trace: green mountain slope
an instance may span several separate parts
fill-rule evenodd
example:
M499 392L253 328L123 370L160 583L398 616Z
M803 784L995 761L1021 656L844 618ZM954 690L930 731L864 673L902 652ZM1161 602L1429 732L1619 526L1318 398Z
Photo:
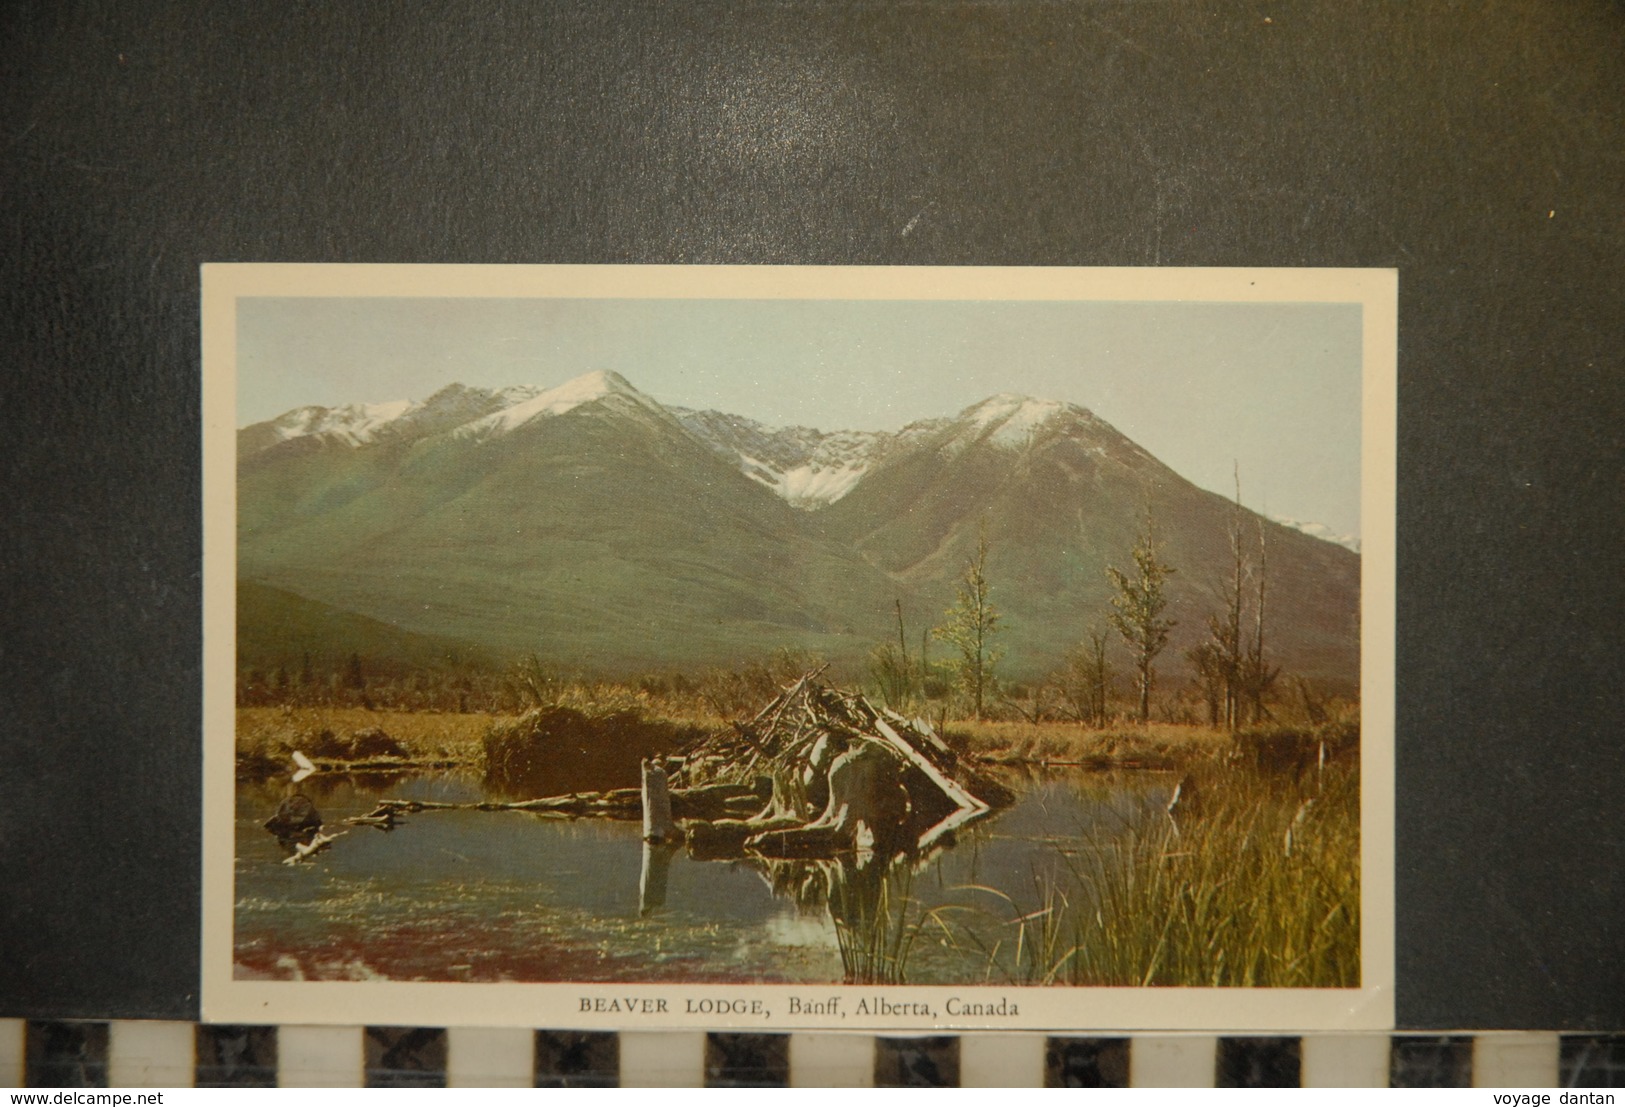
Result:
M404 449L381 443L324 459L320 450L245 473L241 481L240 570L243 574L416 631L474 640L501 651L534 651L590 667L615 668L736 661L788 644L842 655L864 649L883 628L894 585L853 552L832 547L806 527L806 518L720 461L671 420L617 403L591 403L493 438L439 434Z
M367 659L381 658L424 669L491 662L489 653L468 643L416 633L248 579L237 583L238 663L244 667L294 665L307 655L319 663L335 662L354 654Z
M1177 569L1169 587L1171 617L1177 621L1163 664L1183 670L1183 653L1206 635L1208 614L1219 610L1232 565L1231 532L1238 521L1233 503L1191 485L1109 426L1074 407L1023 435L999 436L997 420L981 426L977 409L882 465L816 518L830 541L849 544L941 608L951 602L956 582L986 527L993 601L1005 615L1002 631L1010 672L1031 676L1048 669L1093 626L1105 628L1113 590L1105 566L1129 567L1132 549L1149 515L1165 561ZM1245 512L1240 516L1244 551L1253 565L1266 560L1266 644L1297 675L1357 681L1360 560L1357 554Z
M822 652L853 673L876 643L893 639L892 602L901 600L913 637L942 617L984 526L989 540L992 600L1004 612L1005 673L1018 678L1045 674L1094 626L1105 627L1112 593L1105 566L1126 567L1149 510L1166 561L1175 567L1169 612L1179 622L1162 663L1167 680L1184 681L1184 651L1202 639L1230 575L1235 506L1188 483L1105 423L1072 405L1002 395L887 443L851 492L816 511L797 510L745 474L727 450L701 440L665 409L612 374L592 374L546 394L523 389L499 403L494 393L447 390L391 422L373 425L369 408L348 423L323 409L301 409L279 421L245 429L239 481L240 576L414 634L478 644L496 654L535 652L575 667L614 672L739 662L787 645ZM1288 672L1352 683L1358 679L1359 555L1245 512L1240 527L1251 562L1267 557L1268 646ZM333 429L286 438L287 421ZM448 411L479 416L460 424Z

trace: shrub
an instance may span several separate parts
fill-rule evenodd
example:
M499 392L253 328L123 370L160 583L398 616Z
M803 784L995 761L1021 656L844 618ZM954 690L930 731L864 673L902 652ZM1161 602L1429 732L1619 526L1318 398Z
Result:
M372 727L354 732L349 738L349 758L357 760L379 758L407 758L408 752L401 744L380 728Z
M487 781L505 789L554 794L634 786L640 781L639 766L642 758L665 756L706 737L709 732L698 726L648 719L636 710L617 710L596 714L572 707L555 705L532 710L519 718L494 724L484 737Z
M1359 750L1359 723L1354 720L1339 720L1312 727L1273 726L1249 728L1236 732L1233 751L1237 760L1261 774L1297 778L1333 762L1350 759Z

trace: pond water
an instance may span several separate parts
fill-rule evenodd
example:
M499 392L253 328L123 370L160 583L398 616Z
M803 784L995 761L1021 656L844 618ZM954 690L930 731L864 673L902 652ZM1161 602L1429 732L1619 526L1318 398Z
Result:
M1019 930L1029 942L1054 895L1087 898L1087 854L1163 815L1174 778L1162 773L1063 773L1007 780L1019 794L1016 804L962 831L956 844L928 858L865 858L844 862L699 861L677 848L647 847L636 822L551 818L511 811L443 810L411 814L390 831L340 825L342 818L368 813L382 797L463 802L488 798L478 776L453 774L317 776L299 786L321 812L327 831L346 830L331 847L306 863L283 865L285 850L261 826L290 788L285 782L238 783L237 816L235 969L239 978L472 981L827 982L1004 983Z

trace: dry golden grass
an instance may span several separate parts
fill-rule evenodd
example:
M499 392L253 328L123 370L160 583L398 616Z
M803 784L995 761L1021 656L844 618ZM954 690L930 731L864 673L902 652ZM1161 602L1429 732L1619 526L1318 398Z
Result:
M381 730L401 745L413 759L455 761L474 765L483 759L483 736L498 716L476 713L451 713L368 711L360 708L311 706L307 707L245 707L237 709L236 747L240 758L262 756L282 763L291 750L309 747L325 731L342 738L371 729Z
M1224 729L1153 722L1094 729L1075 724L992 721L949 722L947 732L963 739L970 754L992 761L1068 763L1138 763L1167 764L1220 755L1230 746L1232 736Z

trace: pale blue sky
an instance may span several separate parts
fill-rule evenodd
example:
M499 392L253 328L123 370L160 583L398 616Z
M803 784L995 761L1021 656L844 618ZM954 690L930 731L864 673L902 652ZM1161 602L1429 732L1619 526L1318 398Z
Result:
M424 398L446 384L551 386L593 369L612 369L661 402L745 415L771 425L801 424L826 429L895 429L915 419L952 414L996 392L1015 392L1083 404L1193 482L1230 496L1232 463L1239 462L1245 502L1268 513L1327 524L1339 533L1359 534L1361 321L1359 305L1125 302L287 298L239 300L238 425L270 418L293 407Z

